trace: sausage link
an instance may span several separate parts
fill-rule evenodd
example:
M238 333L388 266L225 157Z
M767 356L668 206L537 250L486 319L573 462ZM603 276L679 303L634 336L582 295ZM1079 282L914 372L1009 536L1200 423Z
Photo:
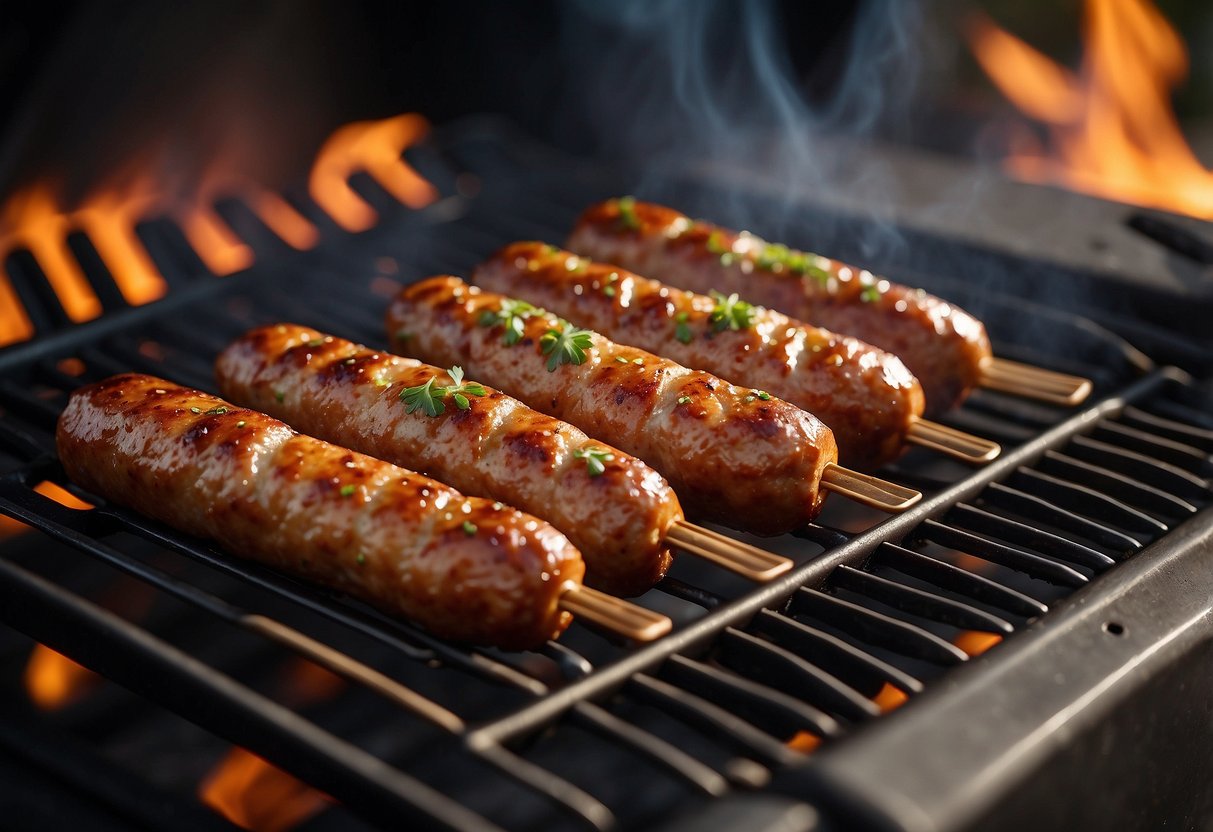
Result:
M612 265L599 263L541 243L525 242L508 246L477 268L472 279L484 288L523 299L613 338L732 381L757 386L813 413L832 429L842 463L854 468L874 468L897 457L904 449L908 430L923 411L923 389L898 358L858 340L806 325L763 307L737 308L735 316L723 317L727 309L712 298L672 288ZM718 321L712 319L715 311L723 313Z
M452 276L434 277L405 288L390 307L386 322L396 348L434 364L464 363L475 376L486 379L537 409L582 428L647 461L670 481L688 512L760 534L787 532L816 516L825 495L820 485L823 468L836 460L835 442L828 428L811 414L780 400L735 387L707 373L687 369L671 361L591 333L582 363L556 363L544 350L544 336L550 332L572 331L571 325L539 309L516 316L518 340L507 344L507 324L501 320L507 298L472 287Z
M981 322L961 309L928 293L874 276L870 272L814 254L774 246L746 232L739 233L691 218L669 208L636 200L621 215L620 200L610 200L590 207L580 218L566 245L573 251L613 263L680 288L701 293L717 290L785 313L791 317L859 338L899 357L921 383L925 394L927 415L935 416L959 404L981 377L984 366L992 357L989 339Z
M636 458L594 440L575 427L535 411L499 391L484 386L482 396L465 395L466 408L460 408L452 395L438 396L445 410L433 417L420 407L409 414L401 392L430 383L440 390L455 383L447 372L414 360L383 353L297 325L281 324L254 329L231 344L217 359L215 373L222 394L232 400L278 417L304 432L406 467L418 469L466 493L496 499L543 517L563 532L581 551L594 584L615 594L640 594L662 578L672 558L662 541L671 525L683 515L676 496L660 474ZM602 466L593 468L586 452L595 452Z
M464 495L434 480L296 432L265 414L235 407L218 398L150 376L127 373L74 391L56 427L58 453L69 476L84 488L187 533L213 539L232 552L347 593L391 613L408 617L441 637L514 649L534 647L562 631L571 619L557 606L563 590L580 583L584 568L579 552L549 524L513 509Z

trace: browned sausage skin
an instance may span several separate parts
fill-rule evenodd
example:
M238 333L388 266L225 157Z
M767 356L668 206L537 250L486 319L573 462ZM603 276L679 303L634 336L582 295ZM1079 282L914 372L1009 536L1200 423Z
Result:
M707 373L691 370L647 352L615 343L596 333L585 333L579 363L559 363L561 336L571 337L575 328L555 316L533 308L511 315L512 299L472 287L457 278L443 275L406 287L392 304L386 320L395 348L434 364L461 363L473 373L540 410L584 429L645 460L670 481L689 513L762 534L778 534L798 527L816 515L824 498L820 475L837 458L830 429L809 413L759 391L739 389ZM516 339L506 335L516 325Z
M441 483L381 461L294 432L288 426L262 413L235 407L218 398L150 376L127 373L74 391L57 425L57 448L67 474L85 489L191 534L213 539L236 554L341 590L394 614L405 615L441 637L514 649L534 647L564 630L571 618L557 606L564 589L579 585L585 567L576 549L548 523L499 504L465 496Z
M675 493L657 472L634 457L592 438L573 426L533 410L501 392L465 381L462 405L448 389L457 386L448 372L410 359L381 352L298 325L280 324L254 329L231 344L216 361L216 378L225 397L282 419L301 431L394 463L421 470L468 493L504 501L550 521L582 551L592 583L614 594L640 594L663 577L671 558L663 540L670 526L683 515ZM410 411L403 392L429 384L443 410L434 415L419 407Z
M677 287L696 292L738 293L742 299L781 311L791 317L855 337L898 356L919 380L925 392L927 415L937 415L958 404L981 378L983 365L993 358L984 325L963 310L923 291L890 282L863 270L831 259L770 244L746 232L740 233L702 221L696 221L670 208L625 198L609 200L591 207L580 218L567 243L575 252L616 264Z
M898 358L855 339L806 325L771 310L678 290L610 264L599 263L538 242L519 242L506 247L476 269L473 278L482 287L531 302L614 339L660 354L688 367L704 370L731 381L761 388L813 413L832 429L842 463L853 468L874 468L897 457L904 449L908 430L923 411L922 388Z

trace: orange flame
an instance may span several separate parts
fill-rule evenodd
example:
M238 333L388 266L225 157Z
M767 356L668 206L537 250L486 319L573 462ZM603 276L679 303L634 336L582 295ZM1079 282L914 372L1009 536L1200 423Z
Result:
M961 632L953 639L953 643L970 657L977 657L1003 641L1002 635L980 631L966 630Z
M69 508L80 510L93 509L93 505L79 499L63 488L50 481L43 481L34 487L34 491L55 501ZM28 525L11 517L0 515L0 539L24 532L30 529Z
M36 644L24 670L24 682L27 693L34 705L43 710L56 710L76 702L86 694L99 678L96 674L59 653L41 644Z
M1017 178L1040 183L1060 183L1097 196L1213 219L1213 172L1202 165L1184 139L1170 100L1170 91L1187 75L1187 49L1174 29L1148 0L1087 0L1084 35L1085 53L1080 72L1074 74L983 17L974 18L968 36L978 62L1007 98L1028 116L1050 126L1052 154L1019 150L1006 160L1007 169Z
M324 808L333 799L243 748L233 747L199 785L199 799L236 825L258 832L283 832L296 826ZM298 659L288 664L278 684L283 702L296 707L331 698L338 694L345 684L340 677L309 661Z
M242 748L237 747L232 749L200 786L199 795L202 800L234 824L258 832L285 832L320 811L332 798L307 786L295 778Z
M425 136L429 123L414 113L383 120L352 123L339 129L326 141L315 162L309 183L310 196L344 229L351 232L360 232L372 227L377 220L377 213L350 186L348 180L352 174L362 171L369 173L402 203L413 208L423 207L437 199L437 190L401 159L401 155L406 148Z
M56 195L61 190L53 179L43 180L12 196L0 209L0 259L20 248L29 249L73 323L90 320L102 312L101 306L66 238L75 231L85 232L127 302L136 306L161 298L168 286L135 231L141 219L168 213L180 224L187 241L212 273L225 276L253 265L254 252L212 208L217 198L239 195L265 226L294 249L307 251L320 241L317 227L280 195L230 172L220 158L192 188L192 195L183 201L178 190L152 176L148 168L112 178L73 207L64 206ZM316 158L308 183L316 203L349 231L365 230L376 223L378 214L347 185L349 175L364 170L404 204L417 209L435 200L438 192L400 157L404 149L424 136L429 124L419 115L407 114L388 119L350 124L335 131ZM0 275L0 347L32 337L34 328L6 273Z

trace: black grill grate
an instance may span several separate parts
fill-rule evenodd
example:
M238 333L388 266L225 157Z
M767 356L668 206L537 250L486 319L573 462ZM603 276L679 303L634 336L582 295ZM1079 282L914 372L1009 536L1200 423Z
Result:
M0 355L0 447L11 459L0 482L0 511L199 610L201 626L231 626L323 663L378 694L400 742L374 746L286 709L214 666L194 662L171 643L49 580L28 559L0 557L1 619L302 777L373 821L469 828L602 828L656 824L688 812L706 795L729 807L782 772L804 768L807 749L844 742L851 730L920 693L982 646L1014 633L1208 505L1213 426L1199 410L1192 381L1176 370L1144 371L1139 355L1081 320L1053 316L1070 346L1064 363L1014 340L999 343L999 353L1094 378L1099 402L1076 414L981 391L948 421L1004 442L1003 458L977 472L914 451L885 473L925 491L924 504L892 520L834 505L815 524L769 544L797 560L794 573L760 589L707 567L684 562L640 602L673 616L675 634L644 649L618 644L579 626L535 654L510 654L452 646L354 603L246 563L119 508L68 509L32 489L46 479L72 490L52 456L54 421L73 388L116 372L145 371L208 390L213 358L228 341L255 324L289 319L373 345L382 343L381 310L398 283L436 272L462 273L497 246L521 236L558 241L581 206L610 192L611 183L529 178L472 199L452 198L417 214L392 214L374 231L301 255L285 255L264 228L247 233L263 264L228 280L209 280L171 224L149 222L140 230L174 290L166 301L68 329L32 260L15 254L9 272L22 297L35 303L39 339ZM436 159L481 153L474 136L462 146L432 148L427 171L438 182L451 179ZM987 297L980 303L997 339L1000 321L1014 321L1019 303ZM79 257L103 299L122 305L99 258ZM800 801L773 797L759 810L781 817ZM238 228L249 213L230 201L223 210ZM222 589L213 592L197 575L222 576ZM812 812L796 809L802 828L813 825Z

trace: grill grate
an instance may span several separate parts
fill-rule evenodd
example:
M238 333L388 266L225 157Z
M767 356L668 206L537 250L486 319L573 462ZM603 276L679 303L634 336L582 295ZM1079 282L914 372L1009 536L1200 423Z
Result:
M382 344L381 309L398 283L434 272L463 272L499 245L522 236L558 241L577 211L611 186L554 177L466 200L452 198L418 214L391 214L378 229L304 255L284 255L265 228L245 234L263 265L227 280L210 280L170 223L146 223L140 231L174 290L164 302L69 329L32 260L20 253L9 260L10 277L31 306L39 339L0 354L0 448L12 458L0 480L0 511L198 610L204 624L237 628L324 664L383 698L394 732L414 740L371 750L260 695L219 668L195 662L173 644L49 580L26 559L0 557L0 619L287 769L373 821L464 828L601 828L649 825L676 817L709 795L724 809L781 773L805 768L805 751L844 743L854 727L871 722L972 657L973 634L986 634L985 644L1011 636L1208 505L1213 428L1197 408L1192 380L1177 370L1141 371L1139 358L1108 334L1054 315L1073 346L1062 364L1022 343L999 341L999 353L1095 378L1102 401L1076 414L982 390L948 422L1004 442L1004 457L976 473L913 451L886 474L924 489L925 501L909 513L883 521L856 508L833 506L816 523L770 544L798 561L795 572L761 589L683 558L670 577L640 601L676 619L675 634L642 648L618 644L577 624L561 641L529 655L456 647L345 599L241 561L117 507L71 510L32 489L47 479L77 493L52 458L54 421L73 388L113 373L137 369L208 390L214 355L251 325L289 319L370 344ZM109 310L122 306L104 266L84 239L72 248ZM1019 301L982 301L987 321L1014 320ZM481 151L474 138L465 144L428 151L465 160ZM238 202L223 207L235 227L252 222ZM370 179L354 184L382 209L388 205ZM777 815L801 801L772 797L765 810ZM229 597L196 575L222 576ZM473 770L498 787L468 784ZM811 828L813 813L798 808L801 828Z

